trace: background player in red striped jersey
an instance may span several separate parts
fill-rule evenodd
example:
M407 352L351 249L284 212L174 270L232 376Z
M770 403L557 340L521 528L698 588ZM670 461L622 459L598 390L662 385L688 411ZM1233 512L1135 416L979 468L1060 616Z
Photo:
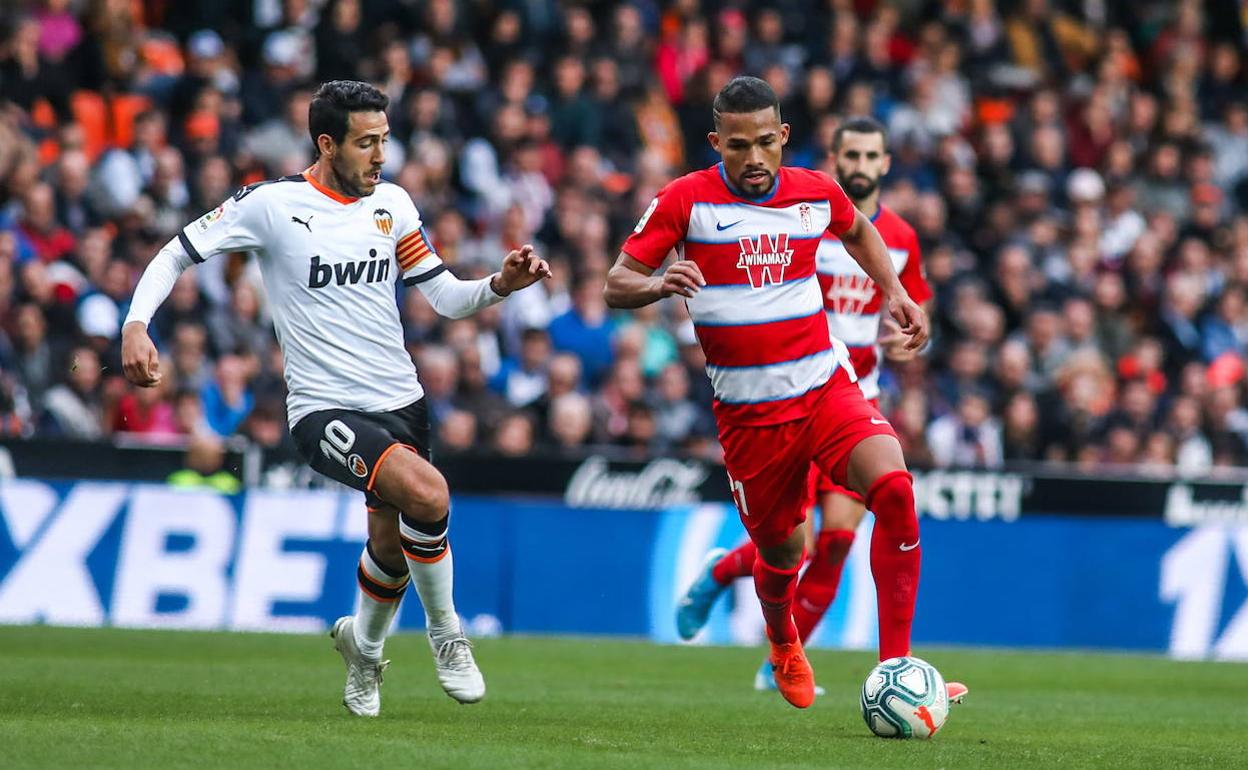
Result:
M825 233L817 251L816 268L831 334L846 343L863 395L879 408L879 354L892 361L908 361L918 353L904 345L907 339L894 320L883 313L883 295L837 237ZM885 126L870 117L846 119L836 130L827 164L857 209L872 221L884 242L904 288L917 303L927 304L933 294L923 275L917 234L900 216L880 203L880 179L887 174L891 162ZM794 619L801 641L806 642L836 596L846 558L866 510L861 495L832 481L814 466L810 476L811 496L820 511L819 528L808 543L810 557L797 587L793 607ZM749 540L730 552L716 551L710 558L714 566L692 586L678 608L678 631L689 640L704 626L714 601L733 580L751 575L758 548ZM756 690L776 689L770 668L765 662L754 679ZM950 696L957 701L967 694L964 684L950 682Z
M881 237L866 216L856 210L839 185L823 173L780 166L790 127L781 122L777 97L768 84L754 77L737 77L722 88L714 103L715 129L707 137L723 162L680 178L665 187L645 211L608 276L605 296L612 307L639 307L672 295L684 296L706 359L726 468L742 522L759 552L752 571L771 646L769 658L780 693L795 707L808 707L815 698L814 678L792 617L792 601L804 555L807 481L812 462L838 482L864 496L877 518L872 544L872 568L879 598L881 657L907 656L920 567L919 534L911 479L893 428L863 396L844 344L830 336L814 259L824 232L837 236L879 288L911 351L927 342L927 317L902 286ZM674 248L680 257L660 275L653 275Z

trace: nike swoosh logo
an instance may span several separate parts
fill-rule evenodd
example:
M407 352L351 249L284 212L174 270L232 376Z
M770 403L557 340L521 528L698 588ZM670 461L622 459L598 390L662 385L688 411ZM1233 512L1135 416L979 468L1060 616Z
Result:
M876 425L888 425L887 420L884 420L873 418L870 419L871 424Z
M733 222L726 225L718 222L717 221L716 226L717 230L721 232L737 225L744 221L742 218L738 220Z
M909 545L903 543L899 545L899 550L906 552L913 550L919 546L920 542L916 540L915 544Z

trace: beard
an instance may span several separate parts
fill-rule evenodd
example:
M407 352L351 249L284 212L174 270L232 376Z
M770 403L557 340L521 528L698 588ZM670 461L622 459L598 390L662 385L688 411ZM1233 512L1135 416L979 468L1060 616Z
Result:
M843 188L849 197L856 200L862 200L870 196L878 188L879 180L870 178L860 174L856 174L840 182Z
M375 186L371 189L365 189L359 177L351 173L350 169L337 158L332 158L331 163L331 169L341 190L350 197L362 198L372 194L375 190Z
M775 180L775 174L768 172L765 178L759 179L747 179L743 172L736 182L740 190L747 193L751 196L761 196L766 194L772 190Z

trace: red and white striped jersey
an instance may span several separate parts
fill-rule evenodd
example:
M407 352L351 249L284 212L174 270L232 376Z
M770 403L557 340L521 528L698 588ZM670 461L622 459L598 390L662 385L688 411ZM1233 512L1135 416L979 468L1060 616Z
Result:
M823 294L815 274L816 250L826 233L841 234L851 226L857 213L840 186L823 172L782 167L770 195L750 199L734 191L719 164L674 180L658 193L622 247L623 252L656 270L673 249L698 265L708 285L686 302L702 347L715 394L714 410L719 422L738 425L767 425L805 417L810 411L820 388L840 365L853 374L845 346L830 336L823 307Z
M865 397L870 399L879 398L879 349L877 341L882 310L882 295L877 286L834 235L826 234L820 242L817 254L817 272L831 334L845 343ZM917 236L911 226L892 210L881 206L872 222L884 241L903 286L914 301L921 304L931 298L932 292L924 277Z

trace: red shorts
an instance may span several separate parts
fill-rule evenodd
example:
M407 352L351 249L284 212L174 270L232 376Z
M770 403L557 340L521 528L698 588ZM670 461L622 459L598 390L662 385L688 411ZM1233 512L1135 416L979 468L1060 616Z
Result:
M808 497L807 508L819 504L820 500L825 494L833 493L850 498L860 503L866 502L861 495L845 486L836 483L826 474L820 470L817 464L812 463L808 483ZM879 398L868 399L868 403L879 411Z
M851 381L843 369L838 369L823 389L811 413L804 418L774 425L756 426L723 425L719 428L730 485L741 519L753 542L762 547L775 546L787 539L805 520L810 497L809 477L812 464L842 487L847 484L847 468L851 451L862 441L876 435L897 436L875 406L864 398L857 384Z

